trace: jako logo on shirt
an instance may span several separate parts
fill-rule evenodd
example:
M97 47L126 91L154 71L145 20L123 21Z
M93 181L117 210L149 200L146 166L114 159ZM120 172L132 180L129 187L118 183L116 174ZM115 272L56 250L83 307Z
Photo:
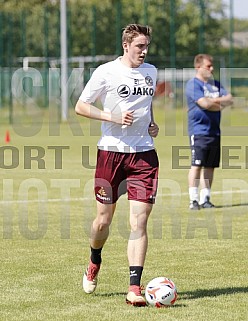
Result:
M136 86L138 87L134 87L132 94L132 95L147 96L153 96L154 94L154 89L150 87L142 87ZM121 98L125 98L131 95L131 89L126 85L120 85L117 90L118 94Z
M132 95L138 95L149 96L153 96L154 92L154 89L153 88L143 87L134 87L134 89L132 93Z
M120 85L117 90L118 94L121 98L125 98L129 96L130 96L131 92L131 89L126 85Z

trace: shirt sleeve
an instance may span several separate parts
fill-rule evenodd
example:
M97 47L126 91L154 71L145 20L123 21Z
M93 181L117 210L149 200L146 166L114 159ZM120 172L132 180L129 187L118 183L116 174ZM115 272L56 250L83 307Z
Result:
M106 89L106 83L101 66L100 66L93 72L91 77L90 79L84 88L79 98L79 100L80 100L87 103L94 103L102 94Z
M200 98L204 97L204 91L203 86L201 86L195 79L191 79L193 80L189 81L186 87L186 94L189 99L195 102L197 102Z

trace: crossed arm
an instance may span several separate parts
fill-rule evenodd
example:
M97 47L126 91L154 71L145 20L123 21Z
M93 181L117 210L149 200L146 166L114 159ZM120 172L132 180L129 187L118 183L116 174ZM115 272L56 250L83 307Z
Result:
M228 95L220 97L215 98L211 98L203 97L198 100L197 103L201 108L206 109L210 111L219 111L228 106L231 106L233 103L233 98L231 94L228 94Z

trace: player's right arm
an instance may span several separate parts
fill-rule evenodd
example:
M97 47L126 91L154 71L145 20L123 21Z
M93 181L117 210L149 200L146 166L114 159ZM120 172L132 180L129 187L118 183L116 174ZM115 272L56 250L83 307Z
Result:
M121 125L125 125L129 126L132 125L133 121L133 111L128 111L117 114L109 113L111 112L101 110L93 105L85 102L79 99L75 107L75 111L77 115L83 116L87 118L104 121L113 122Z

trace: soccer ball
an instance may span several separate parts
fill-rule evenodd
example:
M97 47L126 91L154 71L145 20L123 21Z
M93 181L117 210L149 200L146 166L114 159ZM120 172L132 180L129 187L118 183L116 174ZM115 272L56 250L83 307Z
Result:
M145 294L146 300L149 305L154 306L158 308L162 307L166 307L170 306L174 304L177 298L177 290L175 285L173 281L168 278L164 277L157 277L153 279L147 284L145 291Z

